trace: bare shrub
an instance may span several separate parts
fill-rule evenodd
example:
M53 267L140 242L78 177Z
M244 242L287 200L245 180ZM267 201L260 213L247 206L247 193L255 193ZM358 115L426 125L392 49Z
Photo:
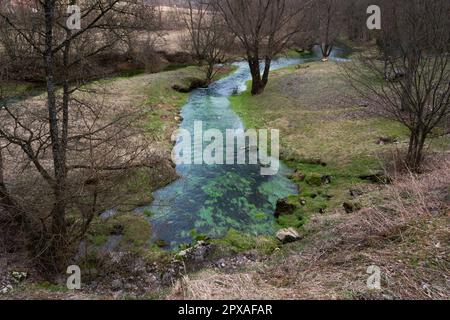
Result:
M407 127L411 133L406 161L411 171L419 172L423 164L426 141L433 133L448 117L450 113L450 74L449 37L448 30L450 23L449 16L443 13L449 11L449 2L444 0L427 1L423 0L403 1L383 1L384 9L383 30L378 33L379 52L367 52L362 54L351 63L347 65L347 73L355 88L364 98L371 102L379 114L399 122Z

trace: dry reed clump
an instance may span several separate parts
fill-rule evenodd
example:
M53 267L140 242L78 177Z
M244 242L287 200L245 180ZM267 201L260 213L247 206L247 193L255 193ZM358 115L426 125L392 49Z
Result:
M205 271L194 277L185 276L177 282L171 294L168 298L171 299L206 300L222 299L231 300L261 300L284 299L289 296L289 290L281 288L274 287L261 280L257 274L252 272L246 273L241 273L225 274L212 271Z
M406 228L412 223L418 220L429 219L439 215L448 215L450 204L449 194L450 192L450 158L445 158L438 164L433 164L433 168L420 176L410 173L408 173L400 177L396 177L391 185L386 186L381 195L379 195L371 199L371 205L363 209L349 219L337 229L343 239L356 241L375 237L387 237L394 236Z

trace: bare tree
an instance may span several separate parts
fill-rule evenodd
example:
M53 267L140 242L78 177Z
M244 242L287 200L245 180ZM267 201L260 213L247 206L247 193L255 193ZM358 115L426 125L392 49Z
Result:
M217 0L217 6L221 12L228 26L240 42L245 51L252 77L252 94L255 95L262 93L268 83L271 63L275 56L284 50L292 38L299 30L298 24L296 23L299 15L304 9L308 1L278 0L227 0L221 1ZM262 68L261 61L264 60L264 67Z
M367 28L366 23L367 17L366 10L369 5L379 4L377 1L359 0L348 0L343 2L342 3L342 23L344 23L346 35L347 35L349 40L358 42L359 41L369 41L371 38L370 30Z
M312 16L316 17L315 21L316 37L321 50L323 60L327 61L333 50L336 40L342 31L341 29L342 25L341 15L343 2L342 0L323 0L321 1L315 1L311 8L313 12Z
M158 45L163 41L165 33L164 28L164 18L161 8L151 5L140 5L138 10L133 13L133 30L124 34L124 50L126 54L126 57L136 62L139 66L143 66L146 71L153 72L161 71L164 66L160 56L157 51ZM123 20L126 20L130 15L125 15ZM129 22L123 21L124 25L129 25Z
M67 221L68 210L73 208L73 199L84 194L77 192L77 186L71 184L77 175L92 175L92 181L97 181L100 172L113 172L143 166L152 166L141 144L133 143L135 134L130 132L130 111L125 111L105 119L107 108L93 98L80 96L79 91L85 91L83 78L78 73L87 59L93 57L117 44L132 25L123 24L125 16L132 16L140 2L115 0L73 1L44 0L37 2L31 1L25 7L23 16L18 16L14 12L0 11L0 22L13 34L41 58L46 81L46 93L45 110L38 104L10 104L5 101L1 113L0 139L8 145L8 152L24 160L24 169L33 166L40 179L51 191L51 204L46 215L37 219L33 213L27 212L26 219L40 220L39 230L30 230L35 252L40 259L41 265L46 272L58 272L62 270L68 257L72 230ZM73 30L67 26L67 6L77 4L81 7L82 29ZM95 210L88 212L84 211L81 230L85 230ZM6 183L2 181L2 202L13 198L6 188ZM99 162L98 157L101 153L104 159L112 159L107 163ZM85 189L85 181L81 180L80 190ZM96 208L96 196L92 205Z
M186 8L179 10L179 14L183 22L183 26L187 30L187 34L184 38L184 43L195 59L200 64L206 63L206 78L207 84L211 82L215 75L215 67L217 63L223 63L227 51L234 42L234 37L231 36L226 27L225 22L214 4L212 0L186 0Z
M387 1L383 2L384 10L383 31L379 34L381 45L381 55L368 54L361 56L347 71L356 89L365 97L379 107L379 112L405 125L411 131L406 163L412 171L420 171L424 156L423 152L426 140L436 127L442 124L450 113L450 64L449 46L450 40L448 31L450 26L448 13L450 9L450 3L445 0L426 1L422 0L404 0L393 2Z

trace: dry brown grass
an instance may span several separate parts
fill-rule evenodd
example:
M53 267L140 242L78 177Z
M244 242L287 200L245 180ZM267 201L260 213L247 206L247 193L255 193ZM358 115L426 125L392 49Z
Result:
M226 274L214 271L205 271L193 276L186 276L177 283L172 293L168 298L173 299L204 300L224 299L229 300L268 300L285 299L290 293L288 289L272 286L263 280L255 273L246 273ZM291 297L293 300L295 297Z
M433 163L427 173L419 176L408 174L397 177L392 184L363 196L370 205L359 212L349 215L339 211L327 216L314 217L308 227L310 235L301 244L294 244L271 257L268 263L249 266L245 271L231 274L223 274L216 271L209 271L184 278L174 289L171 298L197 299L450 299L450 253L449 249L450 231L449 225L450 201L450 160L448 156ZM382 271L382 290L378 291L368 290L366 283L368 276L367 267L377 265Z
M447 156L441 162L432 164L433 168L430 168L426 173L419 176L409 172L402 176L395 178L394 183L386 187L381 194L371 199L372 205L360 211L359 215L353 219L350 219L339 228L342 237L348 239L363 239L372 236L387 237L400 232L412 222L424 219L433 219L433 217L442 213L449 208L448 196L450 184L450 160Z

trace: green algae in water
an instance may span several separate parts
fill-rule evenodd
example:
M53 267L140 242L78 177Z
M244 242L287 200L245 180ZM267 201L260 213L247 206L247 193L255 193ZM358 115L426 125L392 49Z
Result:
M274 176L262 176L260 165L178 165L177 170L181 178L167 187L154 193L155 202L146 209L154 213L149 219L152 225L152 236L154 240L163 240L173 247L193 242L192 229L200 234L215 238L226 236L231 229L251 235L266 235L274 233L276 226L273 215L278 199L297 193L297 187L287 178L288 170L282 165L278 174ZM224 135L227 129L244 129L242 122L238 116L232 111L229 98L236 90L241 91L246 90L246 83L251 77L246 63L239 63L237 71L232 75L217 82L207 89L194 90L182 111L183 122L181 128L193 132L194 122L202 120L205 130L212 128L221 130ZM273 63L273 69L301 63L302 59L281 59Z

